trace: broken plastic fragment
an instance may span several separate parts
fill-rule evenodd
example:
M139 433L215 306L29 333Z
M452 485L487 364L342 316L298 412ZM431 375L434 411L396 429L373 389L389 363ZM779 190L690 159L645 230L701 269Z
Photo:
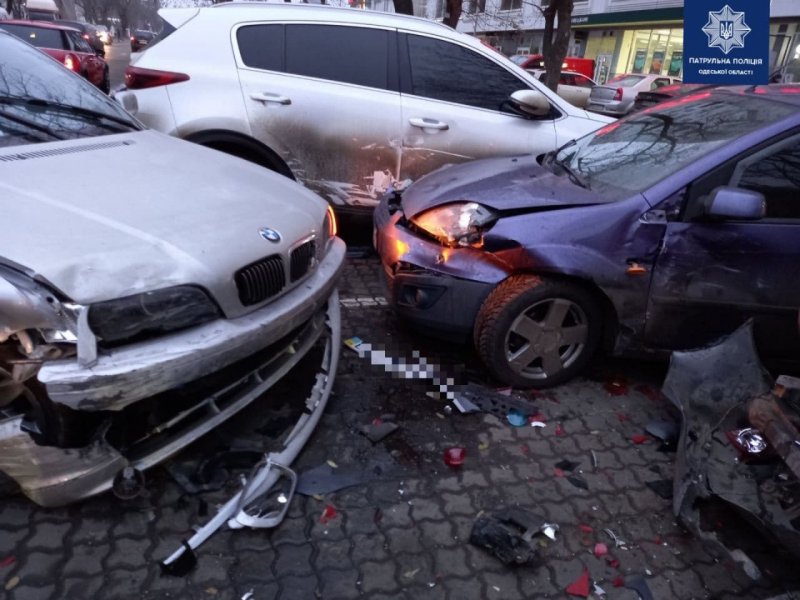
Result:
M565 474L563 470L558 468L554 468L554 476L557 477L564 477Z
M578 475L574 474L567 476L567 480L574 486L581 489L588 490L589 488L588 484L584 478Z
M420 571L420 568L415 568L417 569L410 570L403 573L403 577L407 579L413 579L416 574Z
M623 587L625 582L623 576L619 575L613 580L612 585L616 588Z
M594 589L593 591L596 596L601 597L605 595L607 595L606 594L605 590L596 583L593 582Z
M621 547L626 545L626 542L620 538L619 538L611 529L607 528L603 530L614 542L616 547Z
M443 459L445 464L451 467L459 467L463 465L465 459L466 451L465 447L449 447L444 452Z
M555 467L561 470L566 471L574 471L580 464L579 462L571 461L567 459L564 459L555 464Z
M478 449L482 451L488 449L489 447L489 443L484 441L483 441L479 443L478 448Z
M617 396L626 395L628 392L628 385L625 379L626 378L618 377L607 379L604 385L604 389L612 396Z
M608 554L608 549L606 543L596 543L594 547L594 555L599 558Z
M507 415L507 419L510 424L516 427L522 427L527 425L527 415L513 408Z
M590 589L589 588L589 571L584 566L584 568L579 578L577 579L566 588L566 593L573 596L577 596L585 598L588 598Z
M619 559L609 557L609 558L606 559L609 566L613 568L619 568L620 564L620 563Z
M326 462L330 467L335 469L339 467L338 466L333 460L327 460Z
M379 419L375 419L371 424L363 425L360 430L362 434L366 436L372 443L377 443L396 431L400 427L394 423L386 421L385 422Z
M241 600L252 600L254 594L254 590L252 589L251 589L242 596Z
M558 424L555 429L555 435L557 436L561 436L565 435L565 431L561 424Z
M12 555L9 555L0 561L0 568L3 568L8 566L16 562L16 558Z
M579 524L579 528L582 532L586 533L590 533L593 532L593 528L590 525L586 524Z
M636 434L632 436L631 435L631 440L633 443L638 445L646 443L649 439L647 435L641 434Z
M320 518L320 523L326 524L337 517L338 513L334 506L327 504L324 509Z
M555 541L555 534L559 529L559 525L554 523L544 523L540 529L541 532L547 537L553 541Z

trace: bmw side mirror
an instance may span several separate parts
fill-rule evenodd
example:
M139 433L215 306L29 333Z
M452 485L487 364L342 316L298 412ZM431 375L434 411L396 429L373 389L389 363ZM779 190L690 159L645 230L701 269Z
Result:
M732 187L718 187L712 191L706 202L705 216L718 220L731 220L752 221L762 219L766 213L766 200L762 194L754 191Z
M551 108L550 103L546 96L537 90L526 89L528 90L519 90L512 93L510 97L510 101L513 107L521 113L527 116L536 117L544 117L550 114Z

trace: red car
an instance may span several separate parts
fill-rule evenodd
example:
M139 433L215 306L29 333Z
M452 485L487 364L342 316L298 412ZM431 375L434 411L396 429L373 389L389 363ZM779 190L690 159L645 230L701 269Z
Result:
M594 79L595 61L591 59L576 57L565 57L562 66L562 71L570 71L580 73L584 75L590 79ZM544 62L544 58L542 54L531 54L529 55L515 55L509 58L523 69L545 69Z
M110 90L109 69L104 59L96 54L88 43L81 37L81 33L77 30L68 26L39 21L5 20L0 22L0 28L40 49L63 64L71 70L83 76L107 94Z

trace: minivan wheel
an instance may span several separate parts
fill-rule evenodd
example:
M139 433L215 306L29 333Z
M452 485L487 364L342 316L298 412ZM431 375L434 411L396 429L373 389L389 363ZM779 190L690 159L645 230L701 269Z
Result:
M562 383L574 377L585 367L597 348L601 332L601 312L591 294L575 284L529 275L518 275L510 277L495 288L485 300L477 316L474 331L474 342L481 358L492 374L503 383L522 388L543 388Z

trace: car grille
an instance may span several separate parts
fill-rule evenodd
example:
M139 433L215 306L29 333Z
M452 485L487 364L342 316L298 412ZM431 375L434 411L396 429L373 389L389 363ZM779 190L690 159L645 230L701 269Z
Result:
M291 282L295 282L307 274L313 264L316 253L315 241L313 239L304 243L292 250L290 257L290 278Z
M244 306L256 304L280 293L286 283L285 270L283 260L280 255L272 255L249 265L236 272L234 277L240 300Z

